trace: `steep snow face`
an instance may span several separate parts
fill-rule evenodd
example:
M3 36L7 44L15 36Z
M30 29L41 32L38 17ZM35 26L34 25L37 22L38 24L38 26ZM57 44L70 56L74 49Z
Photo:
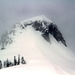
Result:
M37 71L38 72L42 72L40 71L45 72L41 74L45 74L49 72L49 74L48 75L52 74L50 73L57 75L70 75L68 74L69 72L72 75L75 75L74 71L75 69L75 59L74 61L75 56L63 43L62 45L63 41L62 43L61 38L64 42L65 42L62 36L62 35L58 29L56 25L55 25L50 21L45 18L43 22L43 18L38 18L38 20L34 18L32 19L23 21L23 22L17 24L12 27L12 31L11 28L4 37L3 35L3 43L2 42L1 40L1 44L3 44L3 46L4 47L0 47L4 49L2 50L0 50L0 60L4 61L8 58L9 60L13 61L13 57L18 55L19 54L25 58L27 67L25 66L23 71L26 70L24 71L28 70L29 71L33 68L30 66L34 65L32 66L37 67L33 69L35 69L40 68L41 70ZM42 68L43 67L47 68L43 70L42 69ZM67 73L64 71L67 71L68 73ZM60 36L58 34L59 32ZM35 65L32 64L37 64ZM53 65L52 67L50 66ZM49 70L47 71L44 70ZM56 32L56 36L55 34ZM60 39L58 39L59 37ZM60 40L61 42L59 42ZM59 70L58 68L59 66ZM16 71L18 71L17 69ZM61 73L60 71L61 69ZM66 46L66 43L65 44ZM42 65L43 64L45 65Z

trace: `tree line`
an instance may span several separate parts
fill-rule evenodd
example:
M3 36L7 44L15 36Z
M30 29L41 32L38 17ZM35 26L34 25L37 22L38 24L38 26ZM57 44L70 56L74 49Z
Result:
M0 69L9 67L18 65L22 64L26 64L26 60L25 62L23 55L21 58L20 55L18 55L18 60L17 60L15 55L14 57L14 62L9 61L8 59L4 61L3 60L3 64L1 60L0 61Z

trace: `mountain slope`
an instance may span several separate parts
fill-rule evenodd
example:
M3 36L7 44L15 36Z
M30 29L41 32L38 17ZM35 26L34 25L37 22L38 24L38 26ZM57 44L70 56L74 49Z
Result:
M68 73L70 73L73 75L75 74L72 74L74 71L73 72L75 65L74 54L66 47L66 43L63 37L62 36L62 35L58 29L56 25L55 25L49 20L45 17L44 16L40 17L42 16L38 17L36 17L29 19L17 24L12 27L12 30L9 30L6 35L6 38L4 34L3 38L5 39L4 43L3 48L4 46L3 50L0 51L0 60L4 61L8 58L9 60L13 61L13 56L17 56L19 54L24 57L27 63L26 65L31 64L29 65L36 64L36 68L34 69L38 68L37 64L39 63L39 68L42 67L40 68L44 67L48 69L49 71L53 70L52 71L55 72L55 75L70 75ZM56 68L60 67L61 73L58 71L58 74L55 69L56 69L58 69ZM63 72L63 70L69 72L67 73L67 74ZM29 67L28 71L29 70L30 72L30 68L33 68L28 66L26 68ZM41 66L43 67L40 66L40 64L42 64L45 64ZM59 33L61 35L58 35ZM56 37L55 35L56 32ZM53 65L52 67L50 66ZM49 72L49 74L48 75L51 73ZM25 69L25 67L23 68ZM58 39L57 37L58 36ZM55 68L53 69L52 68Z

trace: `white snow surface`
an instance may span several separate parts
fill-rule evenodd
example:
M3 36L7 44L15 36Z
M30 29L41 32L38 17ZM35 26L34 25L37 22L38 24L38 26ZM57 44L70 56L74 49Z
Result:
M60 42L60 43L57 42L52 35L49 35L50 39L50 43L48 42L42 37L40 32L39 31L35 31L31 26L28 26L28 27L22 30L18 28L16 28L16 33L14 37L13 35L13 40L15 41L11 44L7 46L5 50L1 50L0 53L0 60L4 61L8 58L9 60L13 61L13 57L16 56L18 56L19 53L21 56L24 56L24 60L25 58L27 64L23 65L21 65L13 67L2 69L0 70L0 74L6 75L15 74L22 75L20 74L25 75L75 75L75 55L66 47ZM45 18L44 18L45 20L49 21L51 20L49 20ZM34 19L33 17L34 22L36 19L37 21L38 16L34 21ZM20 23L26 22L24 21ZM43 20L42 17L41 19Z
M37 63L30 63L26 65L20 65L20 66L16 66L16 67L10 67L11 68L3 69L0 71L0 74L5 75L7 74L7 75L16 75L17 74L17 75L71 75L66 72L58 67L55 66L51 63L49 61L48 62L46 60L41 60L41 61L39 59ZM43 62L45 62L43 63ZM40 61L40 62L39 61ZM39 62L39 63L38 63Z

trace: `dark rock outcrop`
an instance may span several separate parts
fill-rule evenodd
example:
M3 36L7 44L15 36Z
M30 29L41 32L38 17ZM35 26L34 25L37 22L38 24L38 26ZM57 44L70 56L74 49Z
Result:
M32 28L33 26L36 31L40 31L42 34L42 35L46 41L47 39L48 43L50 41L49 34L53 35L55 39L59 42L61 42L66 46L67 46L66 43L66 42L63 37L57 26L55 24L51 23L49 25L45 25L48 24L44 21L45 22L41 22L35 21L32 26Z

